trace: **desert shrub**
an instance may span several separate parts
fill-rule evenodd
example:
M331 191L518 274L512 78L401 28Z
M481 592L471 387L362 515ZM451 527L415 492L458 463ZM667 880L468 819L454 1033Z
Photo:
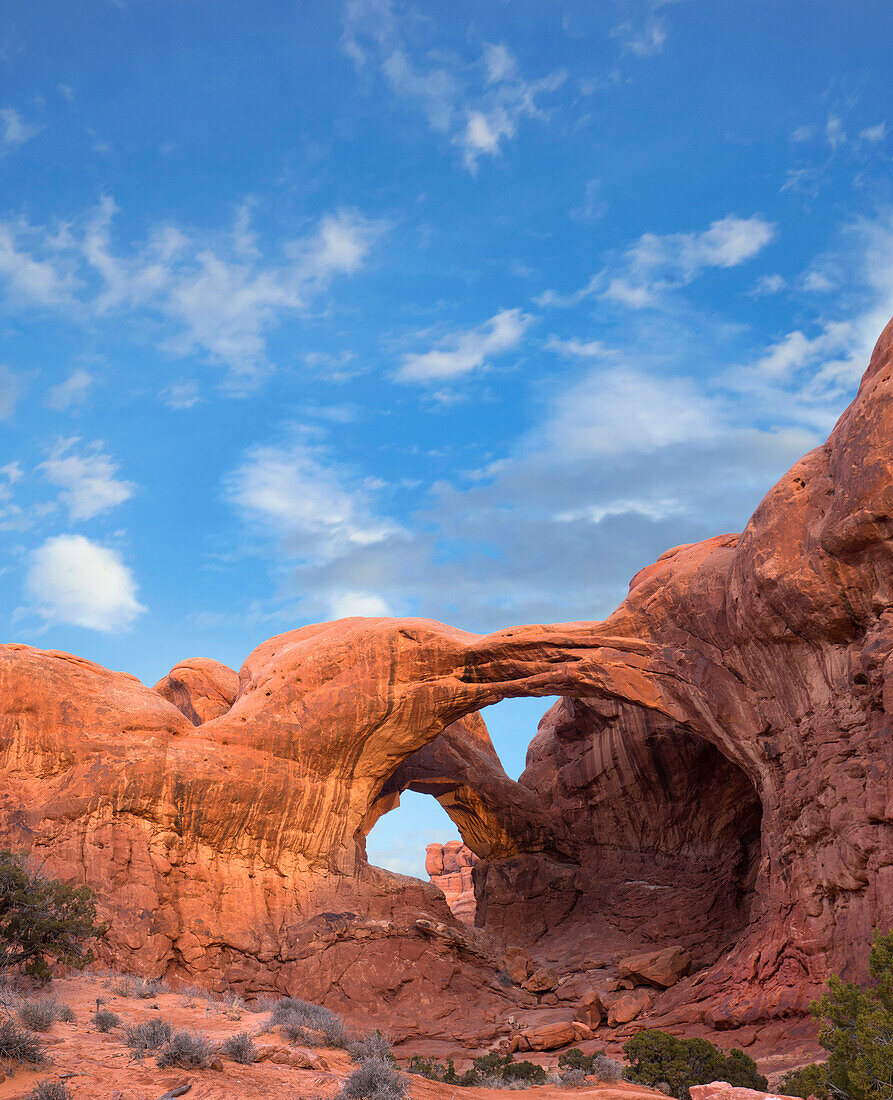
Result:
M177 1029L158 1051L156 1062L160 1068L178 1067L183 1068L204 1068L211 1062L214 1051L214 1046L208 1037L196 1032L185 1029Z
M473 1060L471 1069L465 1072L459 1082L462 1086L499 1087L517 1084L524 1086L541 1085L546 1083L546 1073L543 1067L529 1061L515 1061L512 1053L501 1055L495 1051Z
M349 1038L344 1023L338 1015L324 1007L290 997L284 997L276 1003L266 1023L266 1029L278 1027L291 1042L305 1046L346 1047Z
M41 1064L46 1060L44 1051L38 1039L32 1034L22 1028L6 1015L0 1015L0 1060L12 1062L28 1063L37 1065Z
M25 1095L24 1100L73 1100L73 1095L64 1083L46 1080L37 1083L31 1091Z
M223 1054L240 1064L251 1064L256 1060L257 1049L252 1037L247 1031L242 1031L228 1038L221 1048Z
M348 1042L346 1048L352 1059L358 1063L372 1058L393 1059L392 1049L390 1041L379 1029L363 1037Z
M409 1096L405 1079L391 1059L377 1057L370 1057L360 1063L356 1069L346 1078L337 1100L404 1100Z
M598 1081L605 1082L615 1082L621 1079L623 1071L623 1064L608 1057L604 1053L599 1053L593 1056L593 1064L591 1073Z
M813 1063L789 1072L783 1078L781 1084L774 1090L777 1094L782 1095L800 1097L804 1100L808 1100L812 1096L825 1100L828 1095L828 1066L823 1063Z
M172 1036L172 1025L168 1022L159 1018L124 1027L122 1037L125 1045L129 1047L137 1059L141 1058L145 1053L159 1050Z
M92 1017L93 1024L98 1032L107 1033L121 1024L121 1018L113 1011L105 1008L97 1008Z
M819 1040L829 1053L824 1081L819 1081L825 1093L843 1100L883 1100L893 1094L893 929L885 935L876 932L869 954L869 985L865 990L834 975L829 979L827 991L820 1000L810 1006L812 1014L821 1022ZM811 1076L818 1081L821 1068L814 1067Z
M734 1049L729 1056L703 1038L681 1039L653 1028L638 1033L623 1046L630 1065L624 1074L629 1080L654 1087L659 1083L666 1082L676 1100L689 1100L689 1086L719 1080L735 1085L765 1091L768 1086L767 1079L760 1074L752 1058L740 1051Z
M266 994L261 994L252 1001L246 1003L246 1010L254 1014L270 1013L275 1007L278 1002L278 999Z
M94 894L87 886L73 887L28 868L26 856L4 848L0 852L0 971L20 965L27 974L43 979L51 977L51 960L82 970L94 957L89 942L106 934L107 926L96 922L96 908Z
M55 1021L74 1022L74 1012L68 1004L60 1004L54 996L49 995L22 1000L17 1007L17 1014L21 1022L32 1031L46 1032Z
M558 1065L559 1069L578 1069L583 1070L587 1075L593 1072L593 1063L596 1055L587 1055L578 1048L572 1047L560 1054L558 1058Z
M603 1051L597 1051L590 1055L586 1054L578 1048L571 1048L559 1055L558 1062L559 1071L579 1070L588 1076L594 1076L600 1081L611 1082L619 1079L623 1068L621 1064L607 1057Z
M570 1088L575 1088L580 1087L586 1084L588 1075L583 1069L571 1067L565 1069L560 1075L559 1079L562 1086Z
M161 979L148 980L130 975L124 975L108 984L111 991L120 997L136 999L153 999L160 993L168 991L166 985Z
M441 1063L434 1059L429 1059L416 1055L409 1059L407 1066L409 1072L429 1079L450 1084L459 1084L459 1078L452 1058L448 1058L446 1064Z

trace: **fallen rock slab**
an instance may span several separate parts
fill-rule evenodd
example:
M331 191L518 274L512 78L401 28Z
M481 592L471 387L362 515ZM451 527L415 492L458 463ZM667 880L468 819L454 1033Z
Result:
M621 960L618 965L620 974L624 978L647 982L661 988L667 988L674 984L690 970L692 959L690 952L679 945L648 952L629 956Z
M612 1027L630 1022L654 1006L654 993L644 989L636 989L631 991L622 993L615 997L608 1008L608 1025Z

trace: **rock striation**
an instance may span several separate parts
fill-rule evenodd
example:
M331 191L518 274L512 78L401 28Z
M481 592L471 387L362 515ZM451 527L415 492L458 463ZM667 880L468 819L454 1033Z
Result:
M594 952L618 958L674 945L691 954L693 972L659 995L656 989L626 989L636 1004L660 996L650 1018L726 1029L801 1014L831 968L858 979L872 927L893 922L893 324L882 334L855 399L824 444L808 454L775 484L742 532L671 550L634 577L626 601L606 621L517 627L480 637L423 619L349 619L309 626L271 638L251 653L238 674L212 662L184 661L156 689L70 655L19 645L0 646L0 839L30 849L54 874L95 887L111 927L105 952L124 968L256 991L278 988L339 1008L385 1005L393 1032L461 1035L470 1003L478 1006L476 1039L499 1034L505 1014L521 1005L558 1003L561 988L537 993L500 980L507 944L525 947L542 968L589 971ZM438 796L480 861L473 869L477 927L462 928L436 887L369 867L363 842L373 823L409 787ZM520 784L503 773L477 711L507 696L564 696L541 723ZM617 1023L632 1008L611 1004Z

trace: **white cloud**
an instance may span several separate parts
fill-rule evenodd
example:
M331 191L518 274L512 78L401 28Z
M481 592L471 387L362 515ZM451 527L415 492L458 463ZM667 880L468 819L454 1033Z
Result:
M95 443L86 451L79 454L72 450L80 441L72 438L58 442L41 468L45 477L50 483L61 488L59 499L67 507L71 522L90 519L119 505L131 497L135 488L134 484L117 478L118 467L103 450L101 443Z
M631 53L640 58L654 56L662 52L667 39L667 32L666 23L653 16L647 19L641 27L629 22L625 22L613 28L611 32L611 37L618 39L625 51Z
M883 121L875 125L861 130L859 135L862 140L872 143L878 143L884 140L887 134L887 129L886 122Z
M474 174L482 157L499 155L505 141L514 138L523 119L543 119L548 117L538 104L538 98L555 91L565 80L564 72L555 72L539 80L527 81L520 75L515 57L505 44L485 44L479 59L470 65L440 50L420 51L417 41L422 23L412 13L400 20L389 0L351 0L345 7L342 47L364 75L377 68L394 95L421 110L433 132L452 135L452 143L462 149L464 164Z
M396 49L382 64L382 70L392 91L398 96L419 102L431 128L440 132L447 132L452 125L460 92L456 80L446 69L434 68L425 73L417 72L402 49Z
M736 267L755 256L773 240L776 234L776 226L757 215L746 218L730 215L715 221L704 231L666 234L645 233L625 253L619 268L605 268L579 290L563 297L550 289L535 299L539 305L572 306L595 294L633 309L641 309L656 304L664 291L689 284L705 270L713 268L726 269Z
M535 445L543 445L569 457L605 456L634 452L646 452L676 444L713 440L721 429L723 418L715 402L706 396L691 378L661 377L644 373L631 367L618 368L593 371L557 395L545 423L532 437Z
M191 408L201 400L199 389L195 380L181 379L171 383L162 393L162 397L170 409L181 410Z
M356 212L342 210L335 214L324 217L315 236L309 241L306 249L299 248L295 250L299 256L303 253L303 263L300 270L305 278L324 279L335 273L353 273L361 266L374 242L384 229L383 223L365 219Z
M545 345L546 349L565 356L585 359L611 357L615 351L597 340L585 341L576 338L566 339L561 339L553 335L548 340Z
M809 125L802 125L793 130L792 139L796 142L800 143L808 141L814 136L815 130L813 126Z
M249 207L240 207L231 233L211 234L186 231L167 225L157 225L143 245L128 252L114 248L111 225L118 208L107 196L85 222L80 233L70 227L61 232L12 222L0 223L0 277L5 277L15 296L32 305L59 305L82 317L101 318L114 314L148 316L161 324L163 349L181 357L197 351L228 369L234 387L250 385L266 363L266 334L286 316L307 309L308 300L326 290L335 277L357 272L386 224L364 218L355 211L343 210L324 216L306 238L286 243L280 256L263 258L251 228Z
M843 121L840 116L828 114L825 130L826 139L833 152L846 143L847 139Z
M291 447L256 447L248 453L245 462L225 481L225 496L247 522L257 524L280 539L285 553L292 557L313 560L332 560L355 548L381 543L399 533L399 526L375 515L369 487L343 471L326 463L322 454L299 442Z
M333 594L330 598L331 615L333 619L347 618L356 616L367 617L388 617L390 613L387 603L379 596L373 593L352 591L345 591Z
M515 58L504 44L488 44L484 50L483 58L487 73L487 84L499 83L514 77L517 71L517 63Z
M138 601L137 587L132 573L117 551L99 544L79 535L61 535L47 540L31 554L25 584L32 608L48 622L74 625L108 633L127 631L146 609Z
M712 223L706 231L691 233L680 233L664 235L644 234L627 254L634 269L667 268L678 272L686 278L691 278L702 269L712 267L727 268L736 266L753 257L774 239L776 227L759 216L745 218L729 215Z
M0 109L0 121L3 131L3 141L8 146L15 146L23 144L30 140L39 132L42 127L38 125L27 123L20 113L12 108Z
M55 257L41 260L19 247L19 235L34 235L31 226L17 226L9 222L0 224L0 277L4 278L13 297L22 301L44 305L72 304L76 281L53 263ZM39 233L47 244L52 243L49 229Z
M781 274L766 274L759 277L750 292L751 296L758 297L776 294L784 290L787 284L785 279Z
M88 372L79 368L72 372L68 378L49 389L46 400L46 406L56 411L64 411L83 404L87 399L89 391L95 380Z
M439 347L426 352L406 355L396 374L397 380L413 382L429 382L455 379L483 366L489 358L499 356L519 345L533 318L519 309L501 311L477 328L455 332L442 340Z
M0 421L9 419L14 414L23 389L21 379L6 364L0 364Z

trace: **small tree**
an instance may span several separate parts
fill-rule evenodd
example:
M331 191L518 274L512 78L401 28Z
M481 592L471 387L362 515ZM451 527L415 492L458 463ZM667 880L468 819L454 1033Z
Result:
M865 990L834 975L829 979L827 992L810 1006L812 1014L821 1021L820 1042L829 1052L826 1089L830 1096L850 1100L890 1100L893 1095L893 930L884 935L876 933L869 957L870 986ZM818 1078L818 1067L813 1072Z
M43 979L50 978L50 960L81 970L95 958L88 942L105 934L108 926L96 923L96 907L93 892L87 886L73 887L27 868L25 856L7 849L0 849L0 971L21 965L27 974Z
M653 1087L662 1082L668 1083L673 1096L680 1100L689 1100L689 1086L723 1080L734 1086L741 1086L764 1091L768 1086L767 1079L760 1074L753 1058L734 1048L728 1056L704 1038L681 1039L655 1029L649 1029L638 1033L623 1046L630 1064L625 1074L629 1080Z

